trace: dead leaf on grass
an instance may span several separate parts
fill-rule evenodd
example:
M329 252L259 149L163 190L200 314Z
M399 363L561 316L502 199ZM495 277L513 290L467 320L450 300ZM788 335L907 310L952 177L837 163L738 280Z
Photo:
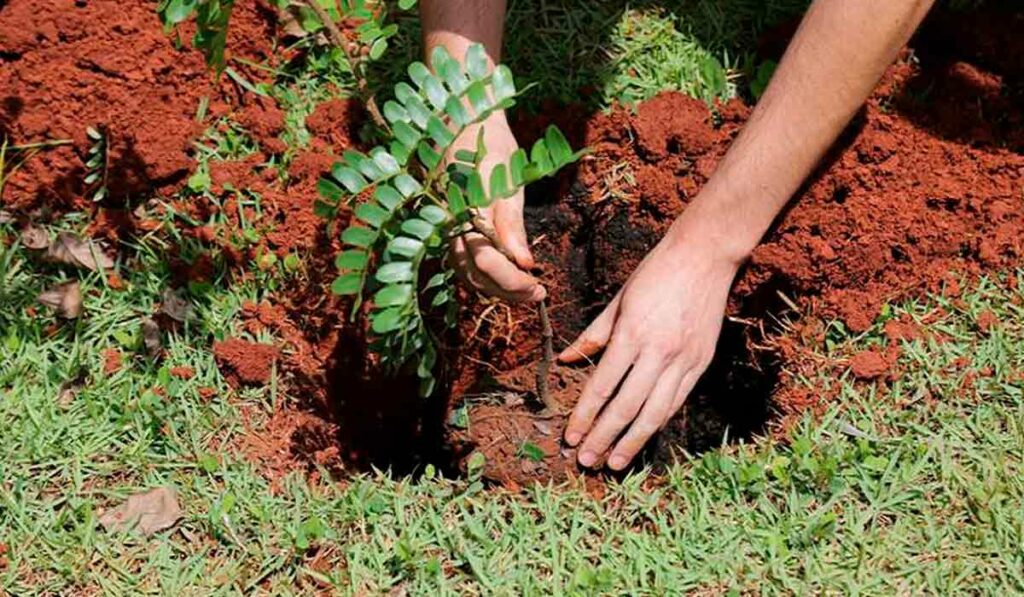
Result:
M66 232L61 232L53 243L47 248L47 258L51 261L85 268L94 271L112 268L115 263L100 248L97 244L90 240L84 240L76 235Z
M141 320L141 327L144 346L147 354L154 359L158 358L162 353L162 345L160 328L156 321L148 317Z
M25 247L31 250L42 250L47 248L50 244L50 238L48 233L43 229L30 224L21 232L21 244Z
M191 317L192 313L192 308L188 300L183 297L180 291L176 291L168 288L162 292L160 312L178 322L183 323Z
M8 211L4 210L0 210L0 224L5 224L14 223L15 219L12 213Z
M147 536L171 527L181 519L183 515L177 499L176 491L169 487L159 487L149 491L133 495L127 498L126 502L106 512L99 518L99 522L109 531L124 532L122 531L136 530Z
M60 284L41 293L37 298L38 302L55 309L58 316L65 319L76 319L82 314L82 295L79 283L75 281Z

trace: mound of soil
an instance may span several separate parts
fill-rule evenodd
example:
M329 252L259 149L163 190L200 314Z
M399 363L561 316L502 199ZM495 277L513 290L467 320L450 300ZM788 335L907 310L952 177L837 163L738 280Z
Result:
M831 397L793 390L785 374L823 365L802 361L793 338L822 339L823 320L837 318L855 333L872 327L886 302L931 291L958 292L957 279L1019 267L1024 261L1024 107L1019 67L996 71L1000 63L984 60L992 49L981 34L960 40L956 52L927 45L950 35L951 20L939 16L916 39L917 60L908 53L889 70L873 95L816 173L777 222L737 280L730 301L727 325L714 362L682 413L647 455L647 462L661 463L673 448L701 449L718 443L726 427L733 438L762 428L770 408L789 415L820 406ZM750 112L737 100L712 110L678 93L664 93L630 111L618 110L589 119L582 141L594 151L558 189L533 190L531 229L553 303L550 311L557 339L570 341L606 303L708 179ZM519 485L537 478L561 479L574 470L574 453L559 443L563 421L538 418L527 387L508 382L506 373L480 386L480 360L525 380L540 352L537 318L530 308L518 307L500 318L479 309L466 345L471 356L455 391L469 396L468 430L453 435L487 456L486 476ZM837 374L849 368L855 378L867 381L891 379L898 352L897 340L917 332L908 323L892 321L890 349L857 354L848 362L831 364ZM555 371L557 395L572 404L586 376ZM1002 21L990 18L968 20L999 28L992 36L1004 40L1016 17ZM771 326L771 321L791 320L786 332ZM1013 52L1024 52L1019 39Z
M41 207L59 211L90 208L91 189L84 184L90 142L85 131L90 126L105 134L108 146L108 198L103 204L118 206L133 198L145 199L156 193L173 191L195 165L190 158L191 142L208 126L195 119L201 98L210 99L210 115L224 114L244 99L229 77L216 82L199 52L190 48L191 33L185 26L178 37L165 33L151 1L10 0L0 10L0 138L8 138L12 146L56 139L69 139L74 143L43 151L23 165L6 183L0 205L25 210ZM265 3L253 1L235 3L228 40L229 54L258 62L271 58L271 43L275 36L273 12ZM266 119L254 114L253 124L264 125Z

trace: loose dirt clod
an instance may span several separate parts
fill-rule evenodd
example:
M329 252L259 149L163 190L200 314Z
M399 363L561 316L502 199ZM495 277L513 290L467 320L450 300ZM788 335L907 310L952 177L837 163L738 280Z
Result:
M224 375L233 385L264 385L270 381L273 367L279 353L276 347L269 345L255 343L233 338L214 344L214 356Z
M183 514L178 502L176 491L169 487L159 487L146 492L133 495L127 498L126 502L100 516L99 521L106 530L116 532L137 531L147 536L172 527L182 518Z
M889 370L890 364L885 355L879 352L872 350L865 350L853 356L850 361L850 367L851 371L856 378L862 380L873 380L884 376Z

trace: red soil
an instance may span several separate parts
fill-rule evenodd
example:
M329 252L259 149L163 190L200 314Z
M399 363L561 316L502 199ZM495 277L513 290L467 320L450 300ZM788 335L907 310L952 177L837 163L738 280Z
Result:
M211 114L223 114L242 101L237 89L226 76L216 83L199 52L188 48L189 31L182 31L183 49L176 49L174 38L164 33L152 2L139 1L10 0L0 11L0 133L16 145L52 139L71 139L74 144L45 150L29 161L7 182L0 204L25 209L43 206L58 210L91 208L83 181L88 148L87 125L106 133L109 146L109 197L104 204L122 207L130 197L174 190L192 168L191 143L206 126L195 119L201 97L210 97ZM273 12L261 2L237 2L233 12L228 44L231 54L259 62L271 57L269 40L274 36ZM243 121L259 128L259 135L273 132L272 115L249 108L243 111Z
M229 339L222 342L215 342L213 348L215 358L222 372L232 385L263 385L269 382L272 374L273 366L279 355L279 350L271 345L254 343L238 339Z
M350 323L345 303L329 296L337 234L313 214L316 179L355 139L364 114L349 100L326 101L306 120L313 142L292 159L283 181L267 160L285 149L278 138L284 121L279 107L241 91L226 77L214 83L196 50L175 48L160 26L150 2L13 0L0 11L0 131L17 144L69 136L75 144L42 152L10 180L0 205L24 213L35 208L92 210L82 186L86 125L102 125L111 138L111 195L94 219L94 231L109 238L153 228L155 221L123 209L127 195L169 194L180 186L192 167L188 148L203 127L193 119L201 97L208 96L212 115L231 113L258 141L261 151L248 159L214 166L210 174L222 207L192 198L175 202L175 208L204 223L188 232L236 265L270 252L302 254L302 269L272 301L244 308L244 328L252 333L270 329L281 341L278 347L232 339L214 345L218 365L232 384L266 384L277 361L284 394L295 399L268 419L246 415L251 432L238 446L276 475L297 464L362 467L372 464L408 471L427 461L454 460L475 448L487 456L486 476L520 485L537 478L562 478L574 469L573 454L560 445L562 419L536 419L529 394L540 333L533 308L481 304L464 292L471 309L456 339L446 398L424 402L415 397L414 379L383 380L366 352L362 326ZM737 281L728 310L740 321L727 323L715 362L683 411L648 457L661 462L672 448L717 445L728 425L730 437L762 428L770 406L787 414L818 407L830 397L792 386L780 371L823 366L880 384L890 377L898 342L924 333L908 321L884 322L890 348L826 365L802 361L798 345L824 341L822 320L839 317L854 332L873 326L885 301L929 291L959 292L954 279L1019 266L1024 254L1024 159L1020 16L942 18L940 14L913 43L919 63L904 61L890 69L871 100L774 227ZM636 107L595 115L563 109L517 123L520 142L529 143L553 118L579 146L587 144L593 151L573 172L529 190L528 224L550 297L556 343L570 341L605 304L675 217L700 190L750 113L739 100L713 109L676 93L664 93ZM228 50L259 61L269 56L274 27L263 2L236 5ZM253 246L238 244L240 188L261 196L260 240ZM556 367L552 381L556 399L568 408L587 372ZM173 263L182 280L209 279L214 256ZM445 416L470 395L470 431L448 430ZM770 326L775 317L800 318L784 336ZM538 463L524 454L526 442L544 452ZM768 352L752 348L752 341L775 348ZM257 215L248 207L241 212L250 223ZM481 383L488 374L497 374L496 384ZM251 81L264 75L242 70Z

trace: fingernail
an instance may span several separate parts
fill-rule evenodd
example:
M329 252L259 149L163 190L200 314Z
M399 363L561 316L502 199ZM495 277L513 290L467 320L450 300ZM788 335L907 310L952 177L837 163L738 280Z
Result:
M592 467L596 463L597 459L597 453L590 451L585 451L580 454L578 458L579 464L584 467Z
M546 290L544 286L538 285L534 290L530 300L537 302L544 300L546 298L547 294Z
M628 463L627 459L623 456L619 455L613 455L608 462L608 466L612 469L616 470L620 470L624 468Z
M582 437L579 432L567 432L565 436L565 442L570 446L574 447L578 444Z

